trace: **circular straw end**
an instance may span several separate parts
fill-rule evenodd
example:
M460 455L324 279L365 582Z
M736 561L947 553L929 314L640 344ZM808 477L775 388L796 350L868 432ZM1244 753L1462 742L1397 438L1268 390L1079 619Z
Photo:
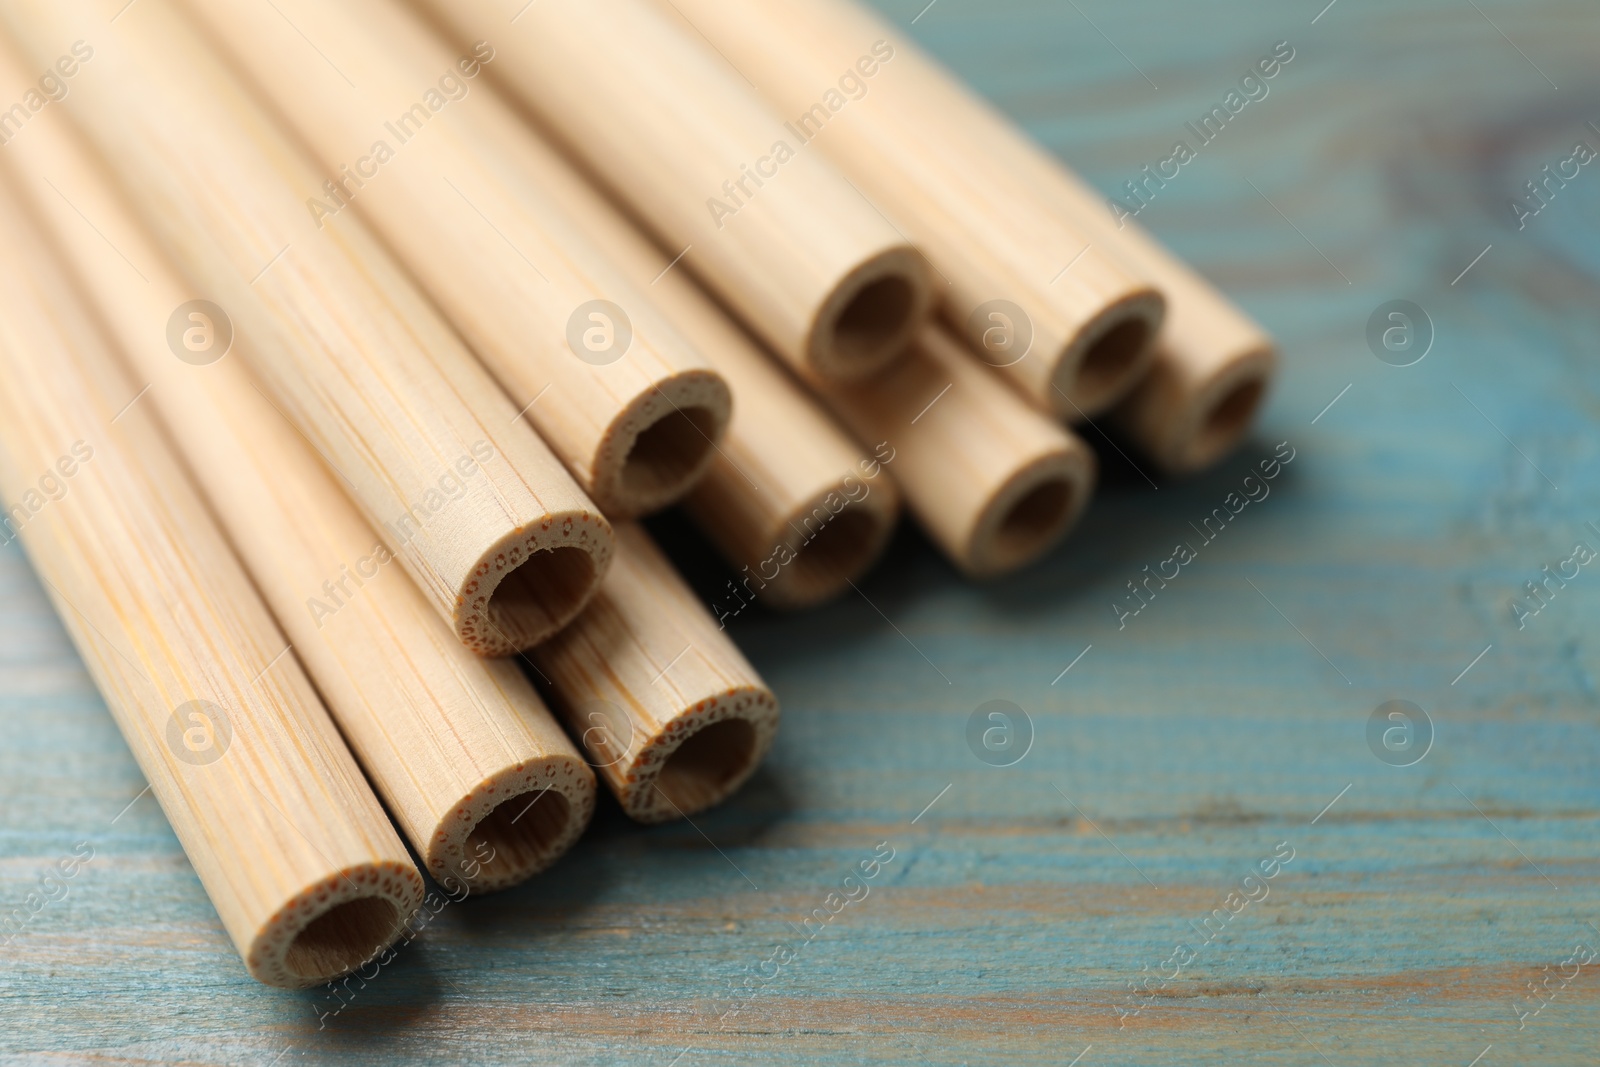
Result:
M724 800L739 789L761 763L775 735L779 714L777 699L765 686L742 686L686 708L633 756L622 776L628 785L618 797L626 813L638 822L655 823L693 815Z
M272 916L244 954L250 974L265 984L287 988L305 988L328 982L377 959L400 935L405 923L423 902L423 884L420 874L410 865L382 860L345 868L304 889Z
M586 606L598 590L614 552L614 532L604 517L587 509L558 513L535 529L521 529L503 539L481 557L457 602L456 634L468 648L484 656L506 656L534 646L560 630Z
M807 361L812 372L826 380L844 382L871 376L897 360L932 313L934 300L928 265L920 253L907 245L885 250L857 267L834 289L820 309L807 344Z
M597 505L610 518L621 520L648 514L670 505L690 491L705 472L728 425L732 410L732 393L721 375L708 371L698 370L672 375L638 396L612 421L595 456L592 495Z
M1101 413L1131 392L1149 369L1155 356L1155 341L1165 314L1165 301L1153 290L1144 290L1122 300L1104 310L1072 340L1060 357L1052 384L1052 403L1061 417L1077 422Z
M1091 452L1077 442L1047 454L1016 472L995 494L977 521L961 564L970 576L984 578L995 577L1026 566L1047 552L1077 522L1092 495L1096 470Z
M534 762L510 767L484 780L452 806L433 834L425 860L430 875L448 888L463 886L474 894L513 886L550 867L578 840L594 812L596 785L592 770L577 754L549 756Z

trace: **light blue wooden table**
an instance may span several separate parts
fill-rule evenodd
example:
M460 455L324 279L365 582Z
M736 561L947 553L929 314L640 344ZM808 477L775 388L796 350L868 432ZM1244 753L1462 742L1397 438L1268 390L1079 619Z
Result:
M1519 629L1511 600L1600 527L1600 163L1583 168L1521 231L1507 201L1581 139L1600 149L1600 11L1591 0L1298 0L1279 2L892 0L885 8L905 28L1109 192L1154 160L1279 40L1296 58L1139 216L1236 297L1283 341L1287 369L1254 437L1210 475L1157 488L1110 453L1103 495L1075 537L1036 569L987 589L963 585L917 534L905 533L859 596L805 616L740 615L734 632L784 700L786 720L769 764L740 797L694 823L641 830L607 806L575 853L536 884L449 909L338 1016L319 1029L319 996L264 989L249 979L17 547L0 553L0 910L21 906L45 868L84 842L94 857L4 950L0 970L0 1060L7 1062L838 1064L1590 1064L1600 1061L1600 959L1582 966L1575 945L1600 946L1600 697L1596 684L1600 565L1583 568ZM1120 630L1111 604L1285 440L1296 458L1157 598ZM1371 312L1395 298L1422 305L1436 333L1427 358L1404 369L1378 361L1364 339ZM1411 767L1382 762L1366 737L1372 712L1388 700L1413 701L1433 724L1432 749ZM981 763L965 740L974 708L1010 700L1031 720L1032 749L1009 768ZM891 853L856 904L802 926L858 863ZM720 582L715 565L670 518L657 527L708 595Z

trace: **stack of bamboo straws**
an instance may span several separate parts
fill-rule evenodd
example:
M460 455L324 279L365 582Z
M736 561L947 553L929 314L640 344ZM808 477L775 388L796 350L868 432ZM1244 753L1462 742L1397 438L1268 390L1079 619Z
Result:
M1094 456L1064 424L1102 415L1149 460L1176 474L1212 463L1243 435L1275 366L1271 342L1233 306L919 52L902 33L845 0L414 0L114 0L6 0L0 64L4 185L0 206L0 481L5 535L19 535L251 974L270 985L311 986L357 967L391 945L425 893L409 844L433 879L464 892L509 887L548 866L579 837L594 808L596 774L642 823L690 815L737 790L772 744L777 700L634 520L678 500L736 570L727 602L811 606L849 586L884 548L903 500L943 553L974 577L1013 571L1059 540L1092 495ZM566 732L514 660L524 650Z

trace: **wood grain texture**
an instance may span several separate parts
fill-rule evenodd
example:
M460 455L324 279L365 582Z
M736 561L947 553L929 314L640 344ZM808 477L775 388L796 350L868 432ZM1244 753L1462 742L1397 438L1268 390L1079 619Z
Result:
M355 967L392 943L422 898L423 881L348 752L279 629L146 411L123 419L135 388L117 365L110 342L89 323L85 305L18 203L0 204L1 369L7 384L0 411L0 493L17 502L6 511L6 540L24 542L55 604L251 977L274 986L299 987L325 981ZM69 870L58 862L50 897ZM71 854L92 863L92 844Z
M1212 285L1147 234L1129 215L1181 175L1186 156L1168 151L1165 165L1133 175L1133 192L1115 191L1127 205L1115 214L1111 202L1047 154L947 74L896 29L849 0L728 4L715 0L686 0L697 26L772 99L799 111L861 56L882 61L847 113L818 131L818 142L924 247L951 283L945 294L954 320L978 346L992 316L971 317L986 302L1006 295L1029 315L1038 353L1002 368L1040 406L1075 421L1099 413L1144 379L1119 410L1118 422L1152 459L1171 471L1192 471L1213 462L1245 436L1274 368L1273 345L1265 333ZM1139 344L1137 362L1112 332L1138 316L1140 286L1165 298L1169 317L1151 363ZM1270 95L1270 82L1245 67L1254 80L1245 95L1231 85L1226 108L1203 129L1219 137L1257 94ZM1269 54L1266 69L1276 77L1284 67ZM1143 317L1151 327L1159 320L1147 305ZM1104 336L1113 343L1101 349L1091 343Z
M1098 414L1124 398L1150 367L1154 341L1165 314L1165 298L1148 276L1125 265L1113 241L1041 201L1038 186L1051 173L1033 164L1040 153L983 103L955 84L898 30L849 0L727 2L723 0L660 0L660 5L678 11L797 128L873 199L874 204L922 249L938 272L941 307L956 331L1041 409L1075 421Z
M333 183L298 190L320 218L351 208L371 222L477 352L515 403L608 518L627 519L656 510L680 498L703 473L728 422L730 401L727 384L647 301L535 187L508 185L496 176L496 142L463 138L450 120L488 89L479 81L495 60L493 44L484 40L458 55L394 0L355 0L338 4L229 0L187 7L261 96L305 142ZM582 344L593 313L603 315L593 349ZM320 27L315 47L294 27L315 22ZM316 46L338 54L337 69L319 59ZM585 311L601 300L622 309L622 322L613 310Z
M71 114L172 260L250 336L253 367L263 389L345 482L364 513L466 645L486 654L505 654L540 640L581 608L605 571L611 542L607 522L459 340L353 216L318 229L299 193L321 182L310 162L186 27L168 2L157 2L114 24L83 7L19 2L0 13L33 64L51 64L59 41L94 40L95 55L74 78Z
M728 583L716 612L721 617L755 599L784 609L812 606L842 593L880 557L900 516L901 495L892 478L882 475L882 464L852 439L747 330L742 329L675 261L673 253L656 245L496 96L483 92L449 117L477 144L496 146L492 158L506 184L550 201L584 233L731 385L735 398L733 416L706 473L686 499L686 509L738 573Z
M453 29L457 41L494 40L506 59L488 72L545 125L567 150L635 211L639 218L787 361L839 380L858 378L892 363L933 308L930 275L923 257L823 157L796 144L775 112L691 30L641 0L513 5L494 0L429 3L420 5Z
M246 979L164 821L146 797L109 824L145 785L19 551L0 548L0 909L19 907L45 867L87 838L97 857L9 948L0 973L0 1048L16 1062L96 1057L109 1061L328 1064L395 1062L723 1064L1071 1064L1083 1067L1219 1064L1370 1067L1427 1063L1487 1067L1593 1064L1600 991L1588 968L1521 1031L1512 1007L1596 925L1600 583L1589 566L1520 631L1506 603L1600 518L1596 441L1600 184L1591 165L1520 231L1505 202L1597 121L1593 5L1562 0L1476 2L1560 90L1460 0L1378 2L1294 3L1075 0L937 0L894 0L885 14L1108 195L1153 160L1280 38L1300 50L1290 67L1138 219L1282 341L1283 373L1237 458L1194 480L1152 488L1089 428L1103 463L1100 493L1071 539L1032 569L988 587L970 588L909 527L856 595L799 617L745 611L728 628L784 705L784 725L766 765L737 797L689 823L639 829L604 796L591 832L562 863L562 875L449 908L322 1031L315 1012L331 998L278 995ZM1117 1008L1274 845L1287 839L1297 856L1161 998L1119 1030ZM1285 439L1295 460L1123 631L1111 608ZM1380 764L1364 740L1370 712L1391 697L1417 701L1438 727L1433 752L1410 769ZM1413 368L1378 363L1363 339L1372 310L1395 297L1416 300L1434 319L1435 349ZM971 712L990 699L1012 699L1033 718L1034 749L1009 770L980 764L964 740ZM886 839L896 858L746 1005L733 993L810 935L801 924ZM650 525L708 603L728 577L682 525ZM1246 582L1248 578L1351 679L1350 685ZM1294 227L1351 277L1349 287ZM1095 26L1161 87L1155 91Z
M580 836L594 809L595 777L514 662L484 659L460 643L351 502L333 472L255 389L239 353L199 365L179 360L169 346L166 323L191 292L57 116L50 116L5 158L14 191L50 232L135 374L147 386L140 402L156 408L174 444L372 783L432 875L455 891L498 889L522 881L553 863ZM27 82L10 58L0 55L0 91L24 91Z

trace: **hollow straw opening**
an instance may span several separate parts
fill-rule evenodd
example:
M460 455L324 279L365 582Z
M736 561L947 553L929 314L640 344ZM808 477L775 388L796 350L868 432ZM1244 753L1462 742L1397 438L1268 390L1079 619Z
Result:
M571 804L563 794L553 789L535 789L514 795L503 801L473 827L466 839L466 854L473 856L483 855L486 848L494 858L490 863L505 876L542 866L552 850L563 842L569 829L572 816Z
M675 808L685 813L700 810L721 798L729 784L744 774L757 755L757 732L750 722L742 718L729 718L708 725L684 740L665 760L657 777L656 786Z
M699 471L712 447L712 441L717 431L718 419L710 410L699 407L680 407L668 412L637 435L624 461L620 476L621 486L626 493L650 498L677 497L686 483Z
M335 977L359 966L379 952L392 938L400 915L394 903L384 897L362 897L338 904L306 925L289 944L284 955L284 965L296 977L310 983Z
M807 541L797 548L792 564L794 582L804 587L842 585L841 576L854 576L869 563L878 546L880 518L872 513L854 506L847 506Z
M1206 413L1191 449L1194 465L1203 465L1228 449L1249 426L1265 393L1265 381L1260 378L1251 378L1234 386Z
M840 313L832 329L831 346L840 364L850 366L861 364L876 365L882 362L884 350L905 337L918 308L917 290L907 279L897 276L887 276L871 282L853 296Z
M504 634L516 634L526 630L528 615L548 617L551 628L572 616L592 590L595 576L594 560L590 553L578 547L560 546L531 553L523 563L504 577L491 594L487 607L488 621Z
M1072 391L1078 403L1085 407L1099 407L1109 398L1118 395L1130 385L1130 380L1141 368L1143 355L1152 339L1151 325L1143 319L1129 319L1113 326L1089 344L1078 366Z
M1000 555L1007 558L1027 557L1056 535L1071 513L1075 495L1073 485L1065 479L1052 479L1035 486L1007 510L996 529L995 545Z

